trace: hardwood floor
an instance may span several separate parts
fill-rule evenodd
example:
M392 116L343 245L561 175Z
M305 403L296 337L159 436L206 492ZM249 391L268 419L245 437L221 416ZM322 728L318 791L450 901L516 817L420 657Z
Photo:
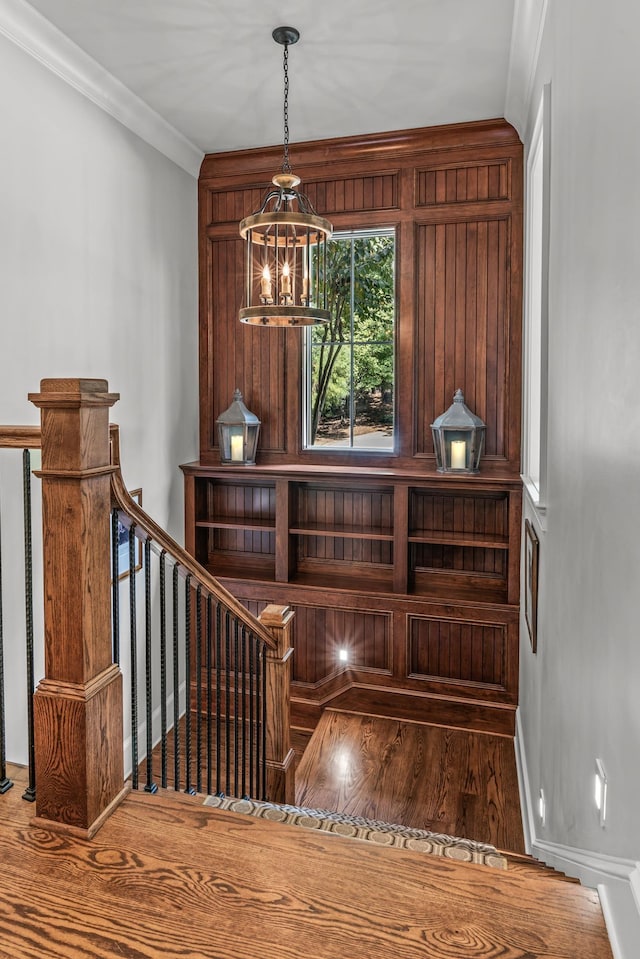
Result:
M524 846L513 741L509 738L457 729L411 723L328 710L322 716L298 766L296 777L296 800L299 805L328 809L440 832L494 844L501 849L522 853Z
M596 892L560 882L549 895L549 881L475 865L461 864L406 850L389 849L203 807L198 800L178 794L130 794L90 843L49 829L29 827L34 807L22 801L19 783L0 798L0 959L265 959L345 959L484 959L498 955L503 959L612 959Z

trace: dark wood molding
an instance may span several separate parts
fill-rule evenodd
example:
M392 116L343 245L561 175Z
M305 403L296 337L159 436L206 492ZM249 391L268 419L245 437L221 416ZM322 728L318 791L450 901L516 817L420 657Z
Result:
M298 174L310 165L327 166L337 158L359 162L388 162L394 158L455 149L472 150L478 147L485 149L489 146L497 151L520 144L519 135L505 119L498 118L472 122L351 136L290 144L291 158ZM282 158L282 146L273 146L205 155L200 170L200 179L223 176L245 178L249 174L279 169Z

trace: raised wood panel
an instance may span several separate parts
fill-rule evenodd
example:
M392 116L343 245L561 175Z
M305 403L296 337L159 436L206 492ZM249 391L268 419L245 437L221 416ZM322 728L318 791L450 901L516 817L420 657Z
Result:
M390 669L390 648L391 618L389 614L328 607L308 607L294 604L294 644L293 680L304 684L317 685L345 668L338 661L338 649L347 648L349 656L349 667L385 671Z
M266 606L269 605L269 600L240 599L242 603L257 619Z
M304 182L302 188L315 208L324 214L341 213L394 209L398 208L398 172L383 172L364 176L348 176L335 179L322 179ZM208 190L206 196L206 220L209 225L237 224L246 216L257 211L270 184L266 180L262 187L242 187L223 190Z
M411 566L416 572L432 570L446 570L464 572L482 573L489 577L500 579L506 583L507 559L505 550L457 546L446 544L414 544L413 549Z
M275 515L276 493L274 485L241 484L236 482L229 484L219 482L209 483L208 492L208 508L206 516L213 519L220 519L226 522L239 521L256 521L269 522L275 525Z
M297 513L296 524L310 529L321 528L326 530L346 528L365 533L374 531L383 534L391 534L393 529L393 489L341 489L309 484L299 484L297 490Z
M212 552L211 560L219 576L223 570L221 566L223 559L215 554L224 553L233 553L244 554L248 554L247 561L250 565L252 555L268 555L275 558L275 532L260 532L256 531L216 529L211 532L210 548Z
M358 621L363 615L381 617L374 623L388 622L389 637L388 670L366 668L377 659L365 654L365 666L358 666L362 659L357 650L348 670L336 670L333 656L327 655L327 647L335 642L336 633L331 620L321 616L322 595L317 588L289 584L228 581L227 585L257 615L267 602L289 602L298 614L294 644L294 686L292 693L296 703L296 715L303 725L314 726L322 708L328 706L435 723L441 715L446 723L514 735L512 706L517 703L519 617L518 608L429 600L414 596L380 596L341 592L339 601L344 611L351 611ZM439 624L445 624L449 632L447 662L435 660L432 646L430 666L425 659L430 650L422 648L430 637L444 642L444 630ZM466 664L454 664L455 636L471 650ZM326 595L332 609L338 608L335 596ZM365 620L366 629L371 631L373 622Z
M213 325L211 351L208 359L213 390L213 407L211 445L217 448L218 441L215 420L231 403L235 388L241 389L247 407L261 419L259 449L280 452L286 449L286 416L274 415L274 410L286 410L286 329L261 329L238 322L238 312L243 302L243 245L241 239L211 239L209 265L211 277L212 308L216 321Z
M413 490L410 498L411 535L450 534L457 536L482 537L499 542L505 541L508 534L508 495L502 492L466 495L459 492L454 495L436 491Z
M505 459L508 425L505 421L505 385L508 367L508 331L510 224L508 217L455 223L424 224L416 227L417 268L416 273L416 453L433 455L431 422L450 406L456 389L463 388L466 404L487 424L485 455Z
M391 566L393 562L393 544L387 541L383 542L377 540L362 538L358 539L314 536L297 536L297 555L298 567L301 573L310 570L306 561L322 560L330 562L349 564L365 564Z
M292 678L294 682L312 686L319 684L345 669L338 659L338 649L347 648L349 656L349 668L356 668L387 672L391 671L391 615L387 613L292 604L295 614L293 622L292 643L294 650ZM242 599L242 603L257 617L268 602L260 600Z
M236 230L240 221L247 216L256 211L259 207L266 189L266 187L242 187L237 189L221 190L208 190L206 194L206 220L209 225L234 224Z
M505 199L510 199L511 191L511 164L508 159L496 162L468 165L456 165L418 170L416 177L416 206L422 207Z
M503 624L488 624L416 617L410 617L408 625L409 649L409 672L411 677L435 679L494 686L502 688L506 687L506 657L507 627Z
M360 212L376 210L389 210L398 208L398 174L394 172L384 172L370 175L333 178L303 182L302 188L317 211L325 215L337 213Z

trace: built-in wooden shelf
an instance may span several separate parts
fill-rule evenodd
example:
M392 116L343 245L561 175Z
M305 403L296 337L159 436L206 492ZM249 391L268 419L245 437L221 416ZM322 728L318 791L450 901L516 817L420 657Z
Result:
M275 581L275 558L267 556L259 558L254 555L249 562L245 557L240 557L219 554L204 564L212 575L220 579L225 578L271 582Z
M187 526L193 529L192 547L197 558L217 574L254 581L259 580L364 592L440 598L472 597L480 603L517 605L519 594L519 549L521 494L519 478L475 475L419 474L403 470L288 467L277 472L271 467L210 467L191 463L183 468L191 486Z
M420 543L443 544L458 546L465 546L478 548L509 550L509 541L507 537L492 538L484 534L446 532L440 531L420 531L411 533L408 537L408 543Z
M335 526L331 527L321 524L314 525L306 525L303 527L294 526L289 529L290 534L304 536L317 536L331 538L343 538L364 539L386 541L393 541L394 537L393 531L389 530L372 529L354 526Z
M263 520L247 517L215 517L208 520L198 520L195 525L199 528L222 529L252 530L259 531L275 531L275 521L271 520Z

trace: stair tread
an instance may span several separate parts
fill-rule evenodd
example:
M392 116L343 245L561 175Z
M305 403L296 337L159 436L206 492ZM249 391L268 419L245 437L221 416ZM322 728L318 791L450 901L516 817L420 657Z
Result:
M290 826L297 826L317 831L328 832L352 839L371 842L389 847L404 848L463 861L480 863L497 868L506 869L506 862L493 845L450 835L323 809L312 808L296 805L242 800L226 797L209 796L205 800L205 805L276 822Z

